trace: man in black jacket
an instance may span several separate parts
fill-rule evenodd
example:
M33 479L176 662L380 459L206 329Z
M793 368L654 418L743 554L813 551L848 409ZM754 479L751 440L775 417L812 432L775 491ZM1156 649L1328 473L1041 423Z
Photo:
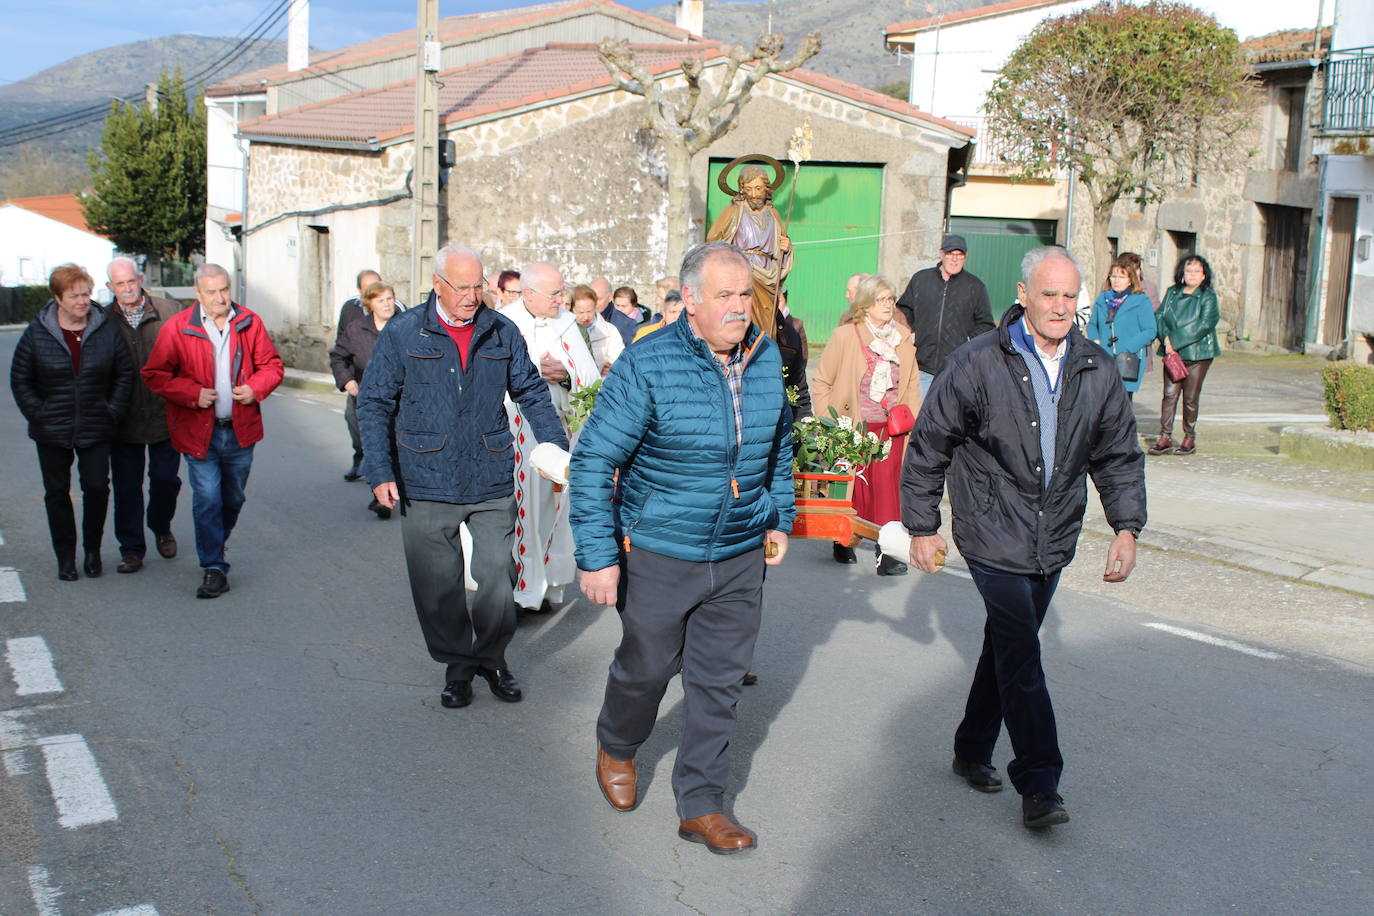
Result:
M1086 503L1085 475L1091 473L1108 521L1117 534L1108 551L1104 582L1123 582L1135 566L1135 539L1146 520L1144 457L1138 445L1134 418L1111 356L1083 336L1073 325L1082 272L1066 250L1052 245L1030 251L1022 261L1019 304L1008 310L995 334L981 336L952 353L923 403L902 470L902 523L913 536L910 562L929 574L943 567L946 542L940 534L940 499L948 476L954 539L988 610L984 641L962 722L956 731L953 768L972 788L991 793L1003 787L990 759L1004 721L1015 753L1007 774L1021 797L1026 827L1045 827L1069 820L1057 790L1063 764L1053 710L1042 670L1038 633L1064 567L1073 559Z
M939 265L913 274L897 305L915 334L921 395L924 400L933 380L950 354L968 340L994 328L986 287L980 279L964 270L968 246L963 236L950 234L943 237Z

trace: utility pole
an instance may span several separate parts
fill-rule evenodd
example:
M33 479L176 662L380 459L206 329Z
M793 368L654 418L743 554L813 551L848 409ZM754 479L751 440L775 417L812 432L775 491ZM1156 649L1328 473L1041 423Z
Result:
M440 44L438 40L438 0L417 0L417 32L414 129L414 160L412 178L413 208L412 259L410 301L417 304L424 300L433 273L434 255L438 246L438 220L439 170L437 145L439 121L437 72L440 66Z

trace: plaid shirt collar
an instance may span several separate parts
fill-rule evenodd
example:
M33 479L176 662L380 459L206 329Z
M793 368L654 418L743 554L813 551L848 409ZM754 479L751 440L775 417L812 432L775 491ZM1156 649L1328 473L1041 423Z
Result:
M737 344L731 353L729 359L723 363L716 361L723 373L730 391L734 417L737 448L742 442L742 406L743 402L742 387L742 376L744 365L745 347L741 344Z
M125 308L120 303L118 306L131 328L136 330L142 322L147 316L147 307L149 303L149 295L144 291L137 307L132 311Z

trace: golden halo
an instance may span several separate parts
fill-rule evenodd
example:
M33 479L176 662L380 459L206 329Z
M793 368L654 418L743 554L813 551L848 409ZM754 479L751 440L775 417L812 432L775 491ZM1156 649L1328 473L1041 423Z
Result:
M763 154L751 154L736 158L727 164L718 175L718 187L725 193L733 197L737 196L743 192L738 189L731 188L728 178L732 170L745 163L752 162L762 162L771 166L774 173L774 180L769 184L770 191L776 191L783 182L785 175L783 167L778 160Z

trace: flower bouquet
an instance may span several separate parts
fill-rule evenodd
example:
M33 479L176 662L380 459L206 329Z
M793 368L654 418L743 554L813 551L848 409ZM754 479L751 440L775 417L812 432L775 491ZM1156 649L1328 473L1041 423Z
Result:
M798 498L806 504L813 500L848 502L850 486L855 475L871 464L888 456L892 442L881 440L876 434L856 429L851 417L839 415L832 406L827 417L807 417L795 422L793 432L794 454L793 469Z

